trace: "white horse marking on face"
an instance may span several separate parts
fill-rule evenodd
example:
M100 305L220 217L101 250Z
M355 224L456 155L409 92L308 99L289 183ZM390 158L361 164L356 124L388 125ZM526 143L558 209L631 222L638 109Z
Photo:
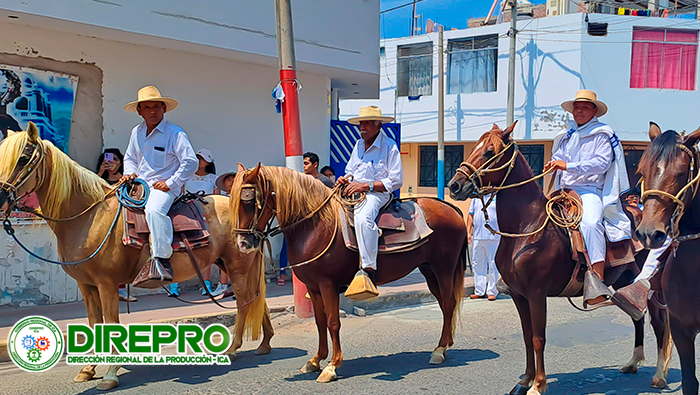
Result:
M483 147L484 143L482 140L475 148L475 150L477 150L482 147Z

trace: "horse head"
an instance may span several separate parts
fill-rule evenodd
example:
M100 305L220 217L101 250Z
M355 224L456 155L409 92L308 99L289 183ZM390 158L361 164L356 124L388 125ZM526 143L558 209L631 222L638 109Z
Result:
M0 145L0 206L6 211L10 211L19 199L37 190L42 185L43 171L39 167L46 153L40 138L37 126L30 121L26 132L18 132L8 131L7 137Z
M671 130L662 133L657 124L650 122L649 136L651 143L644 153L640 161L638 173L642 176L642 192L641 201L644 206L642 218L636 232L639 239L646 248L658 248L663 244L669 234L674 236L681 217L697 191L698 153L695 145L700 137L700 127L686 137Z
M502 183L506 177L507 165L512 156L504 154L510 150L511 136L517 121L503 131L495 123L491 130L482 135L477 144L468 157L466 161L462 162L456 173L448 183L451 198L458 200L464 200L478 196L481 188Z
M236 234L236 241L241 252L250 253L259 248L262 240L266 237L266 229L274 216L276 208L276 198L270 182L266 179L260 163L254 168L247 170L239 162L237 175L231 190L231 201L234 224L237 219Z

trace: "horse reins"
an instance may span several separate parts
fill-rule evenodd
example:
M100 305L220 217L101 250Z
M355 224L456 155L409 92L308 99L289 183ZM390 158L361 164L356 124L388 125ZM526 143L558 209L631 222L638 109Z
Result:
M533 236L544 230L550 221L562 228L571 229L578 228L582 219L582 207L580 202L563 193L557 195L549 199L546 204L547 217L542 225L534 231L520 234L507 233L496 230L490 226L487 208L493 201L497 192L504 190L521 186L537 180L551 173L552 169L526 180L512 184L504 185L515 166L519 149L515 140L511 140L505 148L488 160L478 168L468 162L462 162L456 171L464 175L476 188L476 193L482 204L482 208L485 218L485 226L491 233L506 237L516 238ZM501 171L507 168L507 171L499 186L483 186L482 175ZM571 219L559 216L554 209L554 205L560 201L568 202L575 207L575 212ZM500 166L492 168L511 146L513 150L513 154L507 162ZM483 202L486 194L491 194L487 202ZM467 173L462 167L466 167L471 170L472 174Z
M678 149L679 148L690 157L690 166L688 176L688 180L685 186L675 195L669 193L661 190L644 190L644 180L641 181L641 193L640 201L643 205L647 198L654 195L664 197L670 199L676 206L671 218L671 231L673 241L679 243L685 241L692 240L700 238L700 233L682 236L679 235L680 231L679 224L685 212L685 205L684 201L686 197L686 193L692 189L692 195L691 200L695 198L699 189L698 184L700 181L700 169L697 168L696 160L700 161L697 157L700 153L695 146L694 152L686 146L682 144L677 144Z

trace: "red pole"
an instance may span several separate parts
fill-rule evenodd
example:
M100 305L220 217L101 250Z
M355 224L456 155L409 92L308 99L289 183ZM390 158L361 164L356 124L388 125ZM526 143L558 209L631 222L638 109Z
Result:
M298 99L298 83L296 79L294 43L292 24L291 0L275 0L277 24L277 36L281 86L285 95L282 105L285 145L286 167L303 172L303 152ZM309 318L313 316L313 307L311 301L305 298L308 289L293 273L293 285L295 312L300 318Z

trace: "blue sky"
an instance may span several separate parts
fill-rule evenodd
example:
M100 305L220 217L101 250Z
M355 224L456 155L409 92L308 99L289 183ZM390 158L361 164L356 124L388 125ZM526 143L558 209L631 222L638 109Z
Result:
M494 0L425 0L416 4L416 14L423 14L423 27L428 18L444 25L449 29L453 28L462 29L467 28L467 20L474 17L485 17ZM412 5L380 15L380 37L385 38L392 38L408 36L410 32L410 21L412 13ZM407 3L411 3L411 0L381 0L380 10L386 10ZM534 4L544 3L544 0L529 0Z

